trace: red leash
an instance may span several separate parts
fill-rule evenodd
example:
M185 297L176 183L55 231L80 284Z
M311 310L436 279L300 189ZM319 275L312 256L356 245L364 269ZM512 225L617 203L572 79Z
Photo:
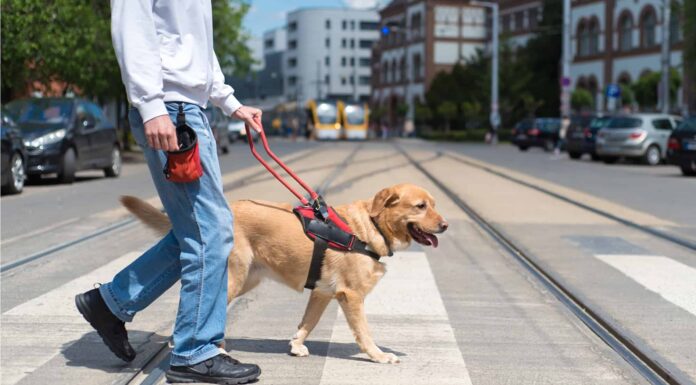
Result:
M260 119L257 119L256 122L262 130L259 133L264 149L273 160L279 165L299 184L308 192L313 203L319 203L317 198L320 198L318 194L309 186L286 165L274 154L270 148ZM251 132L251 129L248 124L245 124L245 128L248 142L252 153L257 160L279 181L294 195L299 199L303 206L308 206L313 205L301 194L297 191L289 184L266 162L256 150Z

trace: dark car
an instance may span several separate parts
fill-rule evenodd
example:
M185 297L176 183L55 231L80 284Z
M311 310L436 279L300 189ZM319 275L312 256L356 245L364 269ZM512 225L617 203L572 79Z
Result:
M27 174L30 179L38 179L45 174L57 174L59 181L66 183L72 183L77 171L89 169L102 169L107 177L117 177L121 170L121 152L116 129L105 117L98 106L88 101L74 98L33 98L13 101L6 105L7 112L14 120L22 132L27 153Z
M571 123L566 134L566 149L570 158L575 159L581 158L583 154L590 154L593 160L598 160L600 159L596 152L596 136L598 131L607 125L611 118L610 116L597 117L593 116L585 116L581 117L575 117L571 119Z
M530 147L541 147L548 151L552 151L555 147L558 141L561 122L560 118L531 118L523 120L516 125L512 132L512 143L518 147L522 151L526 151Z
M669 163L680 167L684 176L696 176L696 117L692 117L684 120L670 136L668 141L667 158Z
M26 171L26 162L27 156L21 133L16 124L7 114L3 109L0 117L1 121L0 127L1 133L1 150L0 154L1 160L2 192L9 194L17 194L22 192L24 186Z
M203 111L207 118L217 144L218 153L227 154L229 151L229 147L230 141L228 133L228 122L229 120L219 108L210 105L203 110Z

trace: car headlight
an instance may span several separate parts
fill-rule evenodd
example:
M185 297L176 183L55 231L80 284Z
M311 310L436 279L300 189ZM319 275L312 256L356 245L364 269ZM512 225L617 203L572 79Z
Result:
M37 148L45 145L52 144L58 142L64 138L66 134L66 129L59 129L59 130L51 132L34 139L30 140L25 140L24 142L25 146Z

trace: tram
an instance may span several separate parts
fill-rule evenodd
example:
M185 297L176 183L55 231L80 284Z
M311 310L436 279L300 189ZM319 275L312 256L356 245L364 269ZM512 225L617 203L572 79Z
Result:
M312 132L313 137L320 140L336 140L341 139L343 135L342 131L341 114L342 116L343 103L339 101L319 100L309 100L306 107L307 117L307 129Z
M344 130L344 137L349 140L365 140L368 138L369 120L369 109L366 103L358 103L348 102L343 105L341 111L341 118Z

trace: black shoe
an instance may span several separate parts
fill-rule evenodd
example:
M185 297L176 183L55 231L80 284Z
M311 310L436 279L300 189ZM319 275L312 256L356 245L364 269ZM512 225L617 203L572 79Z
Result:
M256 379L260 376L261 372L260 368L254 364L244 364L223 353L200 363L188 366L170 366L166 373L166 378L169 383L189 383L196 382L231 385L245 384Z
M109 310L98 289L93 289L84 293L76 295L75 299L75 303L78 310L83 316L98 333L109 349L119 358L127 362L131 361L135 358L136 353L128 341L128 337L124 322L119 319Z

